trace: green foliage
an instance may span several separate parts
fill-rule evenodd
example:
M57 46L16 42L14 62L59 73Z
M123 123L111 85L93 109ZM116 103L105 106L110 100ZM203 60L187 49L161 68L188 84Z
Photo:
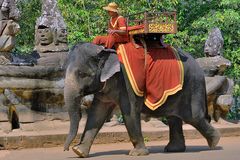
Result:
M166 37L166 41L172 44L176 44L180 46L185 50L190 52L197 57L198 57L203 55L203 46L209 30L213 27L219 27L222 31L224 36L225 46L224 46L226 53L224 52L227 58L232 58L231 53L240 51L238 45L240 32L239 29L240 21L239 10L240 0L234 0L188 0L141 0L136 1L134 0L115 0L120 5L122 14L127 15L147 10L151 11L172 10L177 10L178 14L178 20L179 32L175 35L170 35ZM58 5L68 27L69 36L68 37L70 44L74 44L80 41L90 41L97 35L106 33L108 17L107 13L101 8L110 2L109 0L58 0ZM22 12L20 24L21 28L21 34L17 37L18 47L24 50L27 48L32 48L34 39L34 28L37 17L39 17L41 13L41 5L40 0L20 0L19 4L19 8Z
M85 0L58 0L58 6L61 11L66 23L68 27L68 38L70 45L72 45L80 41L91 41L96 35L105 34L107 29L108 18L107 12L102 9L102 7L107 5L111 1L107 0L91 0L93 1ZM33 48L34 38L34 29L36 20L41 14L41 0L20 0L19 4L19 8L22 12L20 24L22 32L18 35L17 40L17 50L23 52L29 51ZM164 10L162 9L171 10L175 10L175 6L178 4L178 0L161 0L161 4L159 0L140 0L136 1L132 0L124 0L126 1L119 0L115 0L119 5L121 9L121 13L124 15L134 14L135 13L148 10L155 11Z
M240 95L240 91L237 86L239 86L240 68L240 49L239 45L240 41L240 9L239 11L240 4L240 0L201 0L197 1L193 0L186 1L180 0L177 6L179 31L176 35L170 35L166 38L167 42L171 42L181 47L182 49L191 53L197 58L198 57L204 56L203 51L204 44L207 38L209 31L214 27L219 27L223 35L224 41L224 48L223 50L224 56L232 62L232 66L227 70L226 74L235 80L235 88L234 95L238 96Z
M118 122L120 123L124 123L123 116L122 114L118 114L117 117Z
M234 95L236 96L240 96L240 84L238 82L234 87Z
M89 41L97 34L99 34L106 30L107 23L106 22L106 16L105 14L99 6L102 6L103 2L103 0L96 1L76 0L75 1L69 0L59 0L58 2L60 10L62 11L62 14L68 27L68 31L69 35L68 38L70 43L74 44L80 41Z
M230 108L230 111L227 116L227 119L234 120L240 120L240 98L238 94L238 97L235 97L234 102L235 105Z
M36 19L40 16L41 12L41 5L40 0L20 0L18 3L18 7L21 12L21 19L19 22L20 27L20 32L17 36L16 46L15 51L18 52L22 52L27 53L31 52L34 46L34 39Z
M238 0L222 0L220 4L223 6L226 6L233 9L239 9L240 7L240 1Z

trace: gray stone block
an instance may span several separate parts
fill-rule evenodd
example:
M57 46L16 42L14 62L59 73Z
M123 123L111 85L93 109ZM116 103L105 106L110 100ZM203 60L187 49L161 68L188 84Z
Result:
M31 123L39 121L42 121L46 119L46 117L45 116L33 111L27 107L23 105L17 105L16 108L17 113L19 120L20 123Z
M232 107L233 102L233 98L232 95L222 95L218 97L216 103L217 104L221 106L229 107L227 108L229 109L231 105Z
M8 122L8 108L5 106L0 106L0 123L4 122Z
M12 130L12 126L10 122L1 122L0 125L0 130L2 130L4 132L8 133Z

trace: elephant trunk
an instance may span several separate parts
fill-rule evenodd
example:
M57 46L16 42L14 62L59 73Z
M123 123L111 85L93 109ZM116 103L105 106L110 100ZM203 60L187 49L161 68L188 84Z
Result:
M81 100L82 96L81 97L79 86L76 79L75 80L74 74L72 74L67 71L67 75L65 79L64 96L65 106L68 111L69 116L70 120L70 127L69 132L66 139L64 146L64 150L69 150L69 147L72 142L76 136L78 131L79 123L82 116L80 105Z
M72 142L76 136L78 131L79 123L81 119L81 113L80 108L75 107L73 108L69 108L68 113L69 113L70 121L70 127L69 132L64 145L64 151L67 150L69 150L69 147Z

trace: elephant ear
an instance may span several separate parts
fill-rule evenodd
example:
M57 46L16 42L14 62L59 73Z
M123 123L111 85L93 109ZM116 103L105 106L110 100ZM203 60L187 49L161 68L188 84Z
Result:
M120 72L120 62L119 62L117 54L113 53L109 53L111 54L105 52L105 53L102 54L109 54L109 56L107 58L101 71L101 75L100 78L101 82L105 82L108 79L112 77L115 73Z

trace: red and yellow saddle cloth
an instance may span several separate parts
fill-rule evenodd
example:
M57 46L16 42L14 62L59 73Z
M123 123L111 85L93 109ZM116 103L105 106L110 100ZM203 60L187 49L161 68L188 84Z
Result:
M165 48L160 48L154 49L152 48L148 49L148 53L146 55L146 65L145 62L144 47L136 47L131 41L130 43L124 44L119 45L117 51L119 58L120 62L123 63L128 76L129 80L134 91L137 96L145 96L145 102L146 106L152 110L155 110L163 104L164 104L167 99L167 97L176 93L181 90L183 85L184 75L183 65L178 55L174 49L169 46Z

